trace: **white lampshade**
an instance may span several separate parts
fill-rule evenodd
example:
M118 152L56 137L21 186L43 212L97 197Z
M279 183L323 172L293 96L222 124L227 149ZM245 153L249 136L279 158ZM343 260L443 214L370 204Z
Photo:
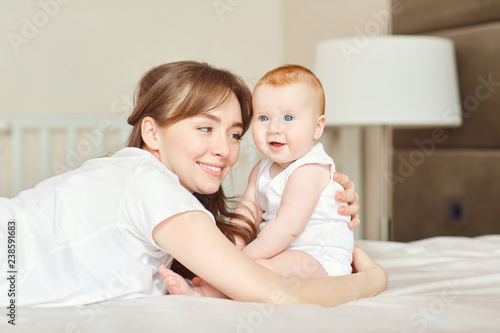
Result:
M327 125L341 126L352 125L384 125L417 127L458 126L462 123L460 101L453 43L448 39L438 37L418 36L373 36L363 40L358 37L328 40L318 44L316 51L316 62L315 73L322 83L326 97L326 109Z

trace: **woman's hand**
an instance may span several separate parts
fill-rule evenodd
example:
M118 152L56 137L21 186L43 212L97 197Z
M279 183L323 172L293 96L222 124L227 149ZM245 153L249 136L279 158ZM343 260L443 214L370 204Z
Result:
M359 207L358 203L359 197L355 190L355 184L351 181L347 175L342 174L336 171L333 176L334 180L344 187L345 192L339 193L336 194L336 200L348 203L348 206L342 206L338 208L338 213L342 215L351 215L351 221L349 222L349 226L352 230L360 224L359 211Z

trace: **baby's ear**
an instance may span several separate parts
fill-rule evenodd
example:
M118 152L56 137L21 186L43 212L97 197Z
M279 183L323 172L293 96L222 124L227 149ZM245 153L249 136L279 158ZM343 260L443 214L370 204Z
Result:
M159 150L158 130L158 126L153 118L149 117L145 117L141 123L141 135L144 142L147 147L150 150L154 151Z
M325 115L321 115L318 119L314 136L314 139L317 140L321 137L326 123L326 119Z

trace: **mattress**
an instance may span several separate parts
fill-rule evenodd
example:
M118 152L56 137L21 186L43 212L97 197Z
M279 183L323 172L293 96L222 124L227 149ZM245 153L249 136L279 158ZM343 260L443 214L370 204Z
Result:
M9 317L4 315L0 323L0 332L151 332L155 331L176 332L445 332L500 332L500 235L487 235L473 238L459 237L437 237L406 243L359 240L356 244L363 248L387 270L389 278L388 290L374 297L362 299L331 308L304 304L284 306L275 306L258 303L248 303L229 300L186 296L159 296L128 300L112 300L83 306L59 308L40 308L20 307L16 309L15 327L8 323Z

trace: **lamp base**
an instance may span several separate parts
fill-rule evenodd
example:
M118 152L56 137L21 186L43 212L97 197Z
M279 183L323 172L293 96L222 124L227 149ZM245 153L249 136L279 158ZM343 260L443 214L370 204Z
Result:
M361 223L365 225L365 238L371 240L381 240L385 241L389 240L389 227L391 192L389 188L388 177L390 173L390 162L389 157L391 153L391 134L392 128L389 126L369 126L364 129L364 195L365 221Z

